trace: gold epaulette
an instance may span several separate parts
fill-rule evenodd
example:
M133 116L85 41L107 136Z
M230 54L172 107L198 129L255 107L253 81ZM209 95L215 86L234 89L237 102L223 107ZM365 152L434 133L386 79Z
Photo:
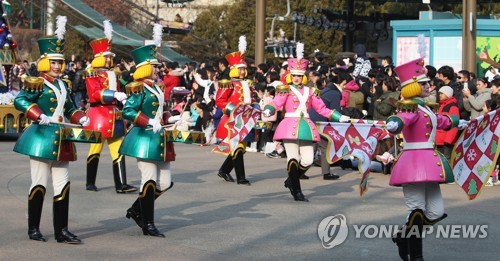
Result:
M416 112L418 109L418 103L414 101L410 100L404 100L402 101L398 101L397 104L397 110L399 111Z
M25 77L23 88L24 89L27 91L34 92L38 92L43 91L44 87L44 82L43 78L35 77L27 77L26 79Z
M90 68L85 70L84 69L83 76L87 78L90 77L97 77L98 75L98 71L96 69Z
M439 104L434 102L425 102L425 105L431 108L435 111L438 111L439 107Z
M219 88L233 88L232 82L231 80L223 79L221 80L219 80L218 83Z
M288 94L290 91L290 86L288 85L280 85L276 87L276 93L279 94Z
M311 87L312 91L313 91L313 95L318 96L316 97L320 97L322 92L321 91L319 88L315 87Z
M251 80L247 80L249 87L254 87L255 85L254 81Z
M126 85L125 87L127 95L129 96L133 94L142 93L144 90L144 85L142 82L138 82L134 81Z
M68 79L62 79L60 80L64 81L70 90L72 89L72 82Z

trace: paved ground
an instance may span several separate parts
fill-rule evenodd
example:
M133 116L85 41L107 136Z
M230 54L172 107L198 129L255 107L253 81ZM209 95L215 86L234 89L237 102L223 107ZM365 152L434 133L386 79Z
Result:
M106 148L103 154L97 180L98 192L85 191L85 161L89 145L78 144L79 160L70 164L71 188L69 228L84 241L83 245L76 246L57 243L54 239L52 224L52 189L49 185L42 216L41 230L48 239L46 243L29 240L27 234L27 195L30 183L28 157L12 152L14 141L0 141L0 260L91 260L131 260L159 258L163 260L345 260L398 260L395 244L385 238L355 238L354 225L402 224L406 213L401 189L388 186L389 177L374 172L369 182L369 190L364 198L360 200L358 188L359 175L352 171L334 169L342 178L336 181L323 181L319 167L312 167L308 174L313 178L302 182L304 194L311 199L309 203L295 202L284 185L286 159L269 159L258 153L246 153L247 175L252 182L250 187L226 183L216 176L216 172L224 156L210 152L211 147L201 147L194 145L176 144L177 160L173 166L174 188L156 201L156 226L167 235L165 239L144 236L134 222L125 218L125 211L136 198L135 194L119 195L114 191L109 154ZM497 256L500 239L500 212L499 203L500 187L486 187L477 200L469 201L457 185L441 185L449 217L441 223L445 225L462 224L489 225L486 239L445 239L430 235L424 240L424 251L426 260L493 260ZM324 249L318 236L317 227L323 218L338 214L345 214L349 227L349 235L344 243L331 249ZM138 187L140 178L135 159L127 158L128 182Z

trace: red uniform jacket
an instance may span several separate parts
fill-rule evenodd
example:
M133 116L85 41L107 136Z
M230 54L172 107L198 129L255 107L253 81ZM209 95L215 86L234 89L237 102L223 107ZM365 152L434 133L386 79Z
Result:
M92 69L86 71L86 77L85 81L90 103L90 108L87 113L87 115L90 119L90 124L84 128L87 129L102 131L102 138L120 137L125 135L125 128L121 113L121 112L117 106L119 103L114 97L114 93L121 90L118 78L114 72L102 69Z

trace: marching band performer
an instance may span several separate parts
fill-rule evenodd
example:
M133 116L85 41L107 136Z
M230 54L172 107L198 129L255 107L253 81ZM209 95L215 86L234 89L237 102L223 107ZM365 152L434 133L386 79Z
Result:
M31 183L28 201L28 235L31 240L47 241L39 229L44 198L49 177L52 177L54 193L53 204L53 225L57 242L63 242L71 244L78 244L82 241L68 230L68 218L70 186L68 166L70 161L76 161L76 149L73 143L63 139L65 118L69 119L71 123L77 123L85 126L89 124L89 120L82 111L77 110L70 96L70 90L69 83L60 79L64 66L64 39L66 16L57 16L57 37L50 37L38 39L38 43L41 57L38 61L38 68L41 77L30 77L26 79L22 90L15 100L14 104L16 109L25 113L26 117L34 122L24 132L15 145L14 151L26 155L30 156Z
M124 156L118 153L121 144L125 133L125 127L119 107L120 103L126 99L127 95L120 91L120 86L117 75L111 69L113 66L113 58L115 54L111 52L112 26L108 19L104 23L104 31L106 38L97 39L90 42L94 54L94 58L91 64L91 68L85 71L86 78L85 81L90 103L90 107L87 114L91 120L91 124L85 128L102 132L102 143L91 143L87 161L87 176L86 189L90 191L97 191L98 189L95 184L100 156L105 141L107 141L113 163L113 174L116 193L122 193L133 192L138 189L127 184L125 164L125 160Z
M321 115L331 120L341 122L347 122L351 119L335 110L327 109L320 97L321 91L315 88L304 86L307 82L307 78L305 74L309 61L303 58L304 45L301 43L297 43L297 58L292 58L288 59L289 73L286 81L290 84L276 87L276 94L272 104L266 106L263 113L267 117L285 108L285 113L284 118L279 124L275 131L274 140L283 141L287 156L287 167L288 177L285 182L285 186L289 189L295 201L308 201L301 191L300 176L304 175L313 162L314 154L313 142L320 142L320 137L315 125L309 118L308 110L312 107Z
M252 105L256 105L256 101L254 95L255 92L252 81L246 79L248 72L244 54L246 51L246 40L245 36L240 36L239 41L239 51L231 53L226 55L226 59L229 63L231 80L220 80L215 100L216 106L224 112L216 131L216 138L225 139L229 134L226 124L233 109L242 104ZM244 164L244 155L246 148L246 142L255 142L255 133L251 130L245 140L239 143L236 149L228 155L219 170L218 176L229 182L235 182L230 173L234 167L237 184L246 185L250 185L250 181L246 178Z
M141 173L141 186L138 198L127 211L126 218L132 218L143 231L144 235L163 237L165 235L159 232L154 223L154 207L155 199L173 186L171 179L171 168L170 161L175 161L175 154L173 144L167 140L163 126L163 109L165 104L163 91L164 87L156 82L158 75L158 67L159 63L156 57L157 46L152 44L134 49L131 54L136 64L137 68L133 76L135 81L126 86L126 91L129 96L122 112L125 119L132 121L134 126L125 137L119 151L120 154L126 155L137 158L138 166ZM157 27L155 24L155 33Z
M389 117L386 126L387 131L395 134L402 133L404 144L403 152L397 157L391 172L390 185L397 186L402 186L407 209L406 228L395 235L393 241L397 244L401 260L423 260L422 241L423 225L432 225L445 218L443 198L440 190L439 183L446 183L454 181L452 170L448 161L435 147L436 129L448 129L459 125L458 117L451 115L437 115L431 107L437 104L424 103L422 97L428 96L428 86L423 59L417 59L394 68L400 79L402 88L401 93L405 100L398 103L397 114ZM413 230L419 233L409 233Z

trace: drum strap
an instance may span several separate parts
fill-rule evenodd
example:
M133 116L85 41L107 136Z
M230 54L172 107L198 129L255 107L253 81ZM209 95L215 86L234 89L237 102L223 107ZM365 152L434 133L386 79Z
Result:
M116 91L118 91L117 86L117 84L116 75L114 71L106 71L106 72L108 76L109 90Z
M154 85L154 89L150 86L145 83L144 84L145 88L155 95L157 97L159 104L159 105L155 118L157 120L161 119L163 114L164 98L163 92L161 90L158 86Z
M306 105L309 98L309 87L303 86L304 92L305 93L301 94L299 89L292 87L290 89L296 96L298 99L300 104L299 105L294 113L298 115L301 115L299 114L303 113L304 117L308 118L309 116ZM297 117L301 117L299 116L294 116Z
M251 104L251 92L248 81L241 81L241 85L243 89L244 103L245 104Z
M57 107L56 107L54 112L51 117L51 121L55 122L59 122L60 117L62 117L64 123L63 110L64 112L64 105L66 100L67 92L64 84L61 79L57 79L58 84L60 88L58 88L51 83L45 79L44 80L44 84L54 91L55 96L56 94L57 103Z

